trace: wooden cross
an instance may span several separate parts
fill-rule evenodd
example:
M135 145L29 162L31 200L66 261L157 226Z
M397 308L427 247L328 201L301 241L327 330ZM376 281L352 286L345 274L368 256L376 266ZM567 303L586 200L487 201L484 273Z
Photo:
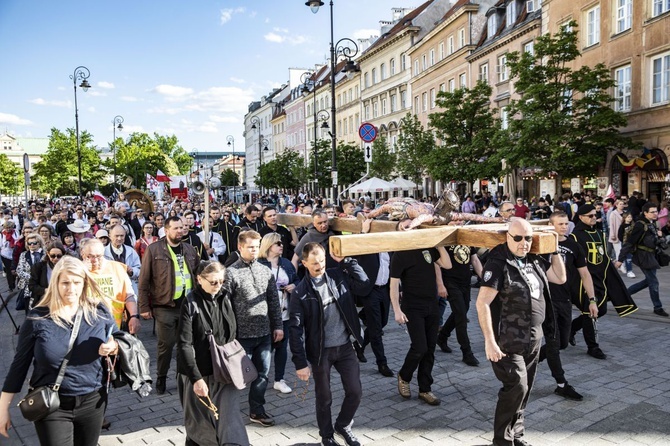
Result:
M329 219L331 229L345 233L346 234L329 237L330 252L339 257L353 256L373 253L402 251L448 245L463 245L484 248L492 248L506 241L507 224L496 223L461 226L441 226L423 225L418 229L407 231L396 231L398 221L373 220L369 233L362 234L362 221L355 218L334 218ZM533 241L530 253L543 254L556 252L558 244L558 235L553 231L553 227L548 225L543 221L538 223L533 221ZM307 227L312 221L312 217L308 215L279 213L278 224L295 227Z

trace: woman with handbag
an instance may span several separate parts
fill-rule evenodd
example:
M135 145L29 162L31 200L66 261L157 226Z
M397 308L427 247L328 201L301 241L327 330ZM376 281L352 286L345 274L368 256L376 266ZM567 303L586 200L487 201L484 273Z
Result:
M20 404L23 416L33 422L41 446L93 446L97 445L108 397L102 383L105 379L102 357L114 354L119 347L110 335L117 330L112 316L102 297L102 291L87 272L83 262L72 257L62 258L53 270L50 284L43 298L29 314L21 329L14 359L5 380L0 399L0 434L8 438L8 430L11 426L9 410L14 395L21 390L32 362L33 368L29 393Z
M287 259L282 256L284 248L280 233L269 233L262 237L259 252L259 263L266 265L270 268L275 279L281 306L283 329L285 334L288 333L289 317L289 298L291 293L295 288L299 280L293 264ZM288 356L288 340L286 335L281 341L273 344L274 351L275 371L275 376L273 388L278 391L285 394L293 392L284 379L284 374Z
M196 272L197 284L181 306L181 315L178 328L177 355L178 386L180 398L184 411L184 422L187 436L186 445L212 446L221 445L248 445L249 441L240 410L240 391L231 383L219 382L215 380L209 340L207 335L211 331L218 345L224 345L234 340L236 336L236 323L231 302L222 290L224 279L224 267L217 261L201 262Z

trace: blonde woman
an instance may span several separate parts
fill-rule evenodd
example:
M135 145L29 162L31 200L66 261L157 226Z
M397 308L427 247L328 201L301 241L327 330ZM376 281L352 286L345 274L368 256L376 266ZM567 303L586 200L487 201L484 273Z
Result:
M73 257L64 257L54 267L50 283L43 298L29 313L21 329L14 359L5 380L0 399L0 435L7 437L11 424L9 409L15 394L20 392L31 364L33 364L33 373L29 383L31 388L53 384L56 380L60 366L66 354L76 315L81 308L82 314L81 325L73 346L70 360L60 387L60 409L33 423L41 446L97 445L107 403L107 395L103 385L103 368L101 358L117 352L118 346L111 336L116 329L112 316L102 297L102 291L87 272L83 262Z

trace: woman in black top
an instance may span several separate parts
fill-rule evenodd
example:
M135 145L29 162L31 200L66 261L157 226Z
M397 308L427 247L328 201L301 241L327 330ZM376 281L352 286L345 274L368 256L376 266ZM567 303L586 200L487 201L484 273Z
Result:
M118 346L110 336L116 329L113 317L103 298L102 291L89 274L81 261L72 257L65 257L54 267L50 284L43 298L29 314L21 329L14 359L5 380L0 400L0 434L6 436L11 424L9 410L14 394L20 392L32 362L33 372L30 382L30 388L54 384L61 364L67 352L75 317L80 308L83 312L79 332L74 343L70 361L66 369L59 392L60 408L34 424L41 446L93 446L97 445L108 397L102 383L105 379L101 357L116 353Z
M222 445L226 444L245 445L249 444L246 428L241 416L239 400L240 392L234 385L214 381L212 363L206 331L210 327L218 345L222 345L232 341L236 336L236 322L229 297L223 293L224 267L217 261L201 262L196 272L197 284L181 308L181 315L178 328L177 355L178 386L180 397L184 411L184 420L187 438L186 445ZM213 413L203 403L209 397L220 413L218 421L214 418Z
M53 269L58 261L64 256L66 252L65 248L59 240L46 244L45 254L40 262L34 265L31 269L31 274L28 283L28 288L30 292L30 299L27 303L27 310L31 309L35 303L40 301L43 297L49 284Z

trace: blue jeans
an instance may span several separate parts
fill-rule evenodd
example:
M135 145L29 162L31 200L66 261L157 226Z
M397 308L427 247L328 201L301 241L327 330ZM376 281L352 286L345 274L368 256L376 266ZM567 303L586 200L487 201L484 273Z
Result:
M628 292L632 295L648 287L651 300L655 310L663 309L659 294L659 282L656 273L656 269L641 269L645 277L645 279L632 285L628 288Z
M268 376L271 360L271 334L265 336L256 338L238 339L238 340L245 350L248 356L254 364L258 372L258 377L250 384L249 391L249 397L250 415L260 415L265 413L264 405L265 403L265 393L268 381Z
M284 378L285 368L287 361L288 337L289 321L283 321L284 338L279 343L273 343L275 366L275 376L274 381L276 382L280 381Z

